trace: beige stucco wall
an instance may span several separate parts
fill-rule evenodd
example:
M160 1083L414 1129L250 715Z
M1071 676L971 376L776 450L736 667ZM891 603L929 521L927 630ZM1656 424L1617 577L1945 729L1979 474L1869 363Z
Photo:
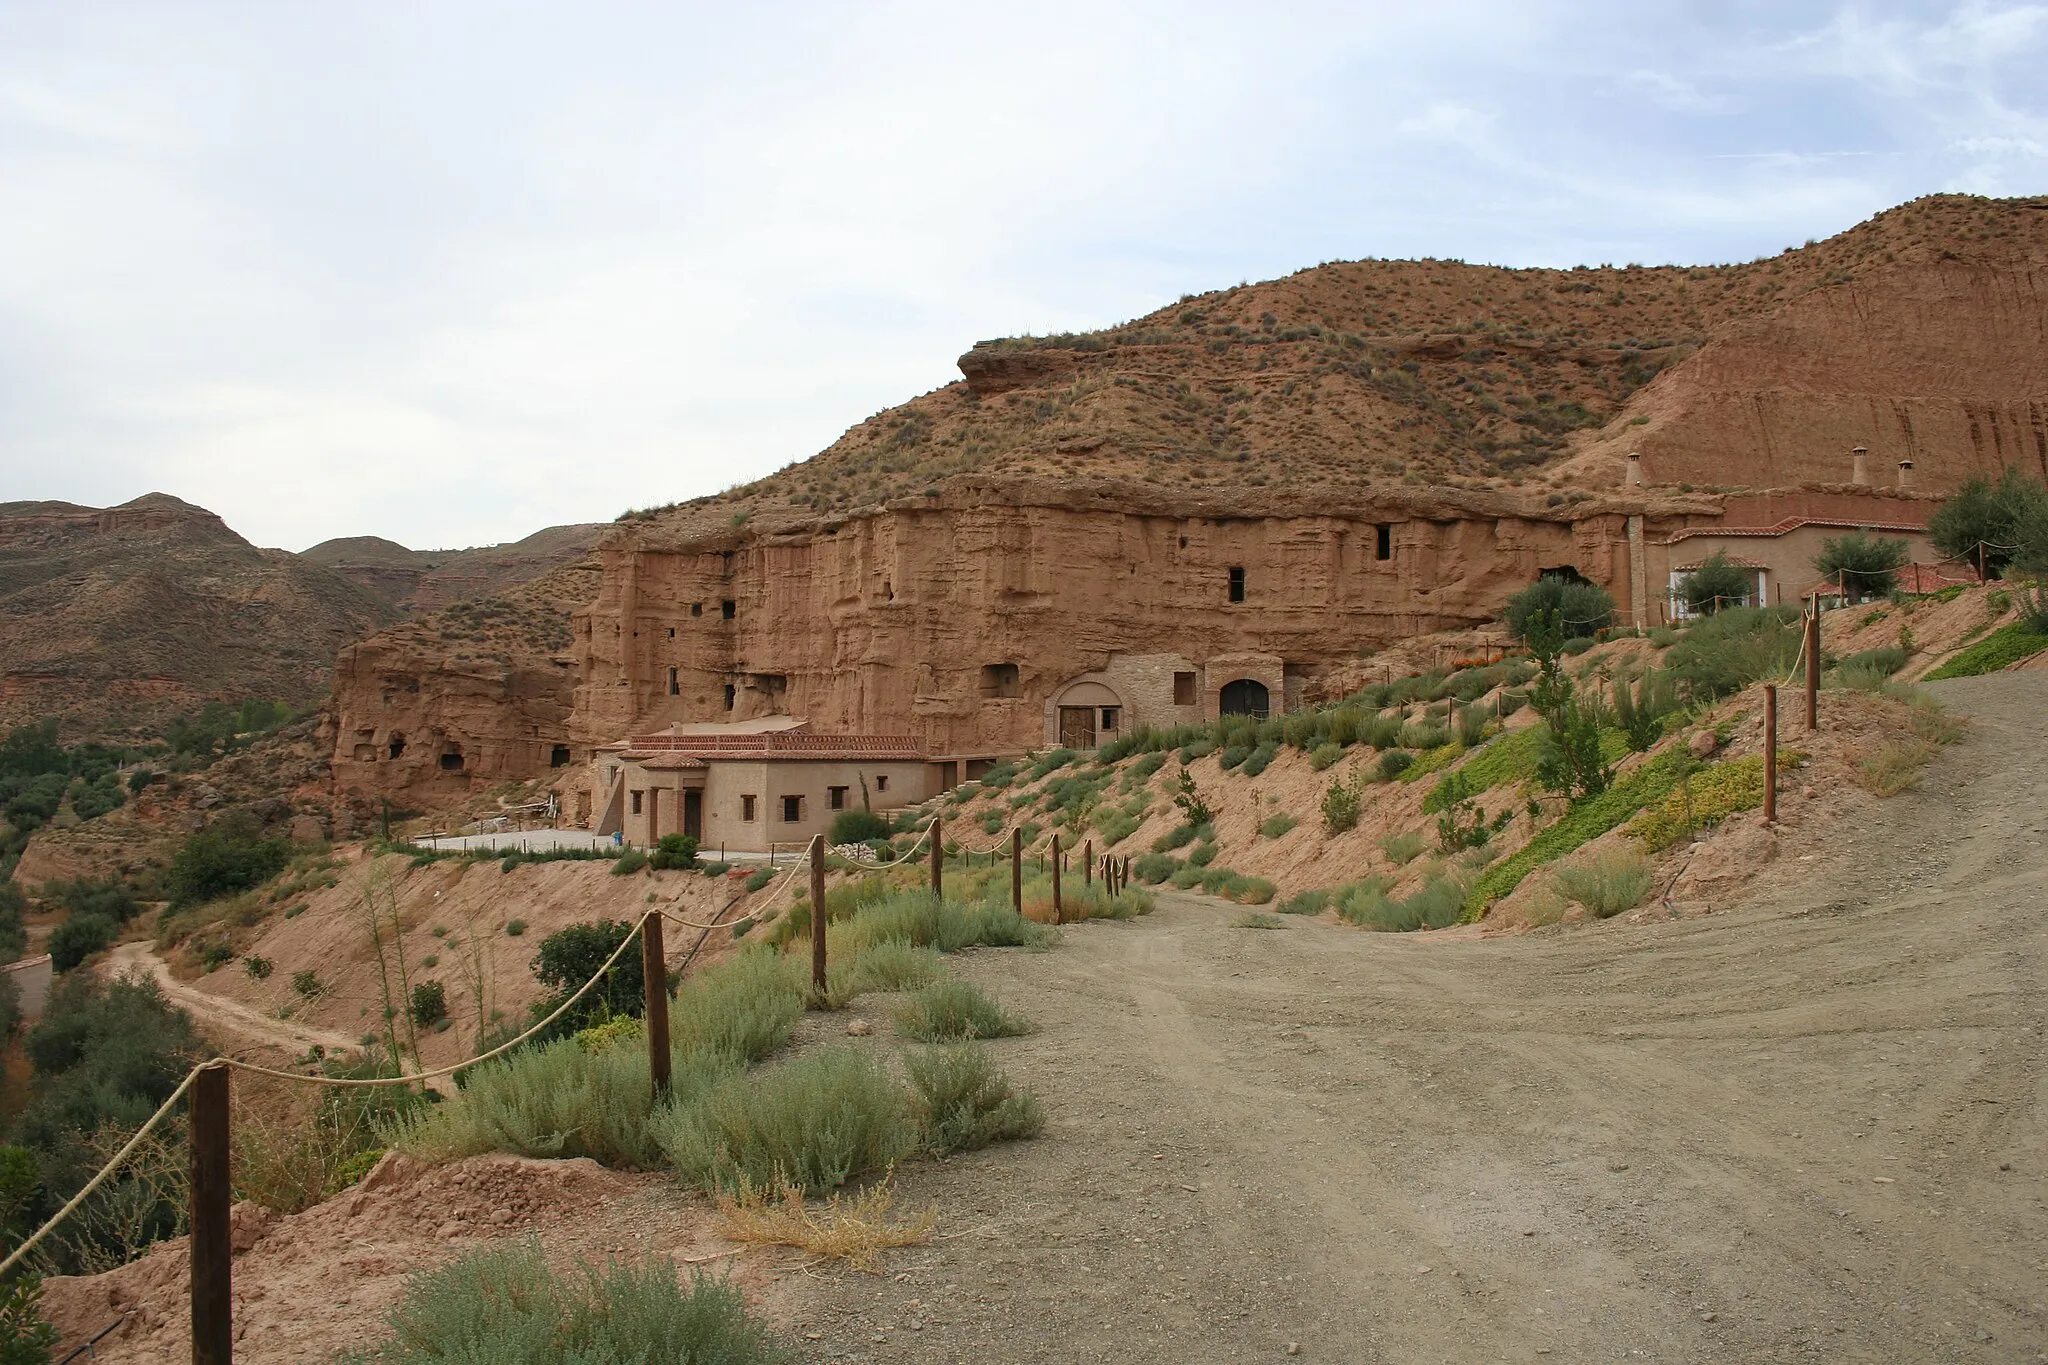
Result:
M927 796L927 765L921 762L843 762L711 760L704 769L679 772L653 771L614 759L627 788L622 834L627 843L646 846L682 829L683 791L696 787L702 791L703 819L700 847L714 857L721 846L729 851L768 852L769 845L802 842L827 831L836 812L830 805L830 788L846 787L846 809L860 809L862 778L867 779L869 808L881 813L919 802ZM782 820L782 799L786 794L803 798L802 818L791 823ZM603 805L603 763L592 774L597 787L593 806ZM755 819L744 820L744 795L756 796ZM634 813L630 793L642 792L641 811Z
M1660 621L1669 617L1668 587L1673 569L1697 564L1719 551L1736 560L1749 560L1766 569L1765 589L1771 605L1796 604L1825 581L1812 565L1828 541L1849 534L1844 528L1805 526L1775 537L1718 536L1711 534L1693 535L1673 545L1655 545L1651 566L1653 616ZM1923 533L1878 531L1871 534L1881 538L1906 540L1912 562L1931 564L1941 557Z

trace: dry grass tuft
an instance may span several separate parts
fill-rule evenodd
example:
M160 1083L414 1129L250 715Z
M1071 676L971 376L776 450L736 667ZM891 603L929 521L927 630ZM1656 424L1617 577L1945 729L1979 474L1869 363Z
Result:
M1886 799L1918 785L1923 769L1936 752L1936 746L1917 735L1887 743L1875 754L1862 760L1858 766L1859 782L1875 795Z
M906 1219L891 1220L895 1190L886 1178L863 1191L849 1195L841 1193L820 1204L810 1203L801 1187L782 1179L771 1190L743 1182L738 1194L718 1196L719 1234L733 1241L794 1247L820 1257L842 1260L851 1268L873 1273L879 1269L880 1253L887 1248L924 1244L930 1240L939 1216L936 1205Z

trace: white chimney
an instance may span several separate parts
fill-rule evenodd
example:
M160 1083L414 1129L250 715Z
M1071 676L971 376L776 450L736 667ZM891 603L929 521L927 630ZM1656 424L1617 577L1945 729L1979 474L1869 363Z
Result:
M1898 463L1898 476L1897 487L1902 490L1911 489L1913 485L1913 462L1909 459L1901 459Z
M1866 487L1869 483L1867 467L1867 448L1860 445L1852 449L1852 484Z
M1628 453L1625 480L1625 486L1632 487L1639 487L1644 485L1640 453L1632 451Z

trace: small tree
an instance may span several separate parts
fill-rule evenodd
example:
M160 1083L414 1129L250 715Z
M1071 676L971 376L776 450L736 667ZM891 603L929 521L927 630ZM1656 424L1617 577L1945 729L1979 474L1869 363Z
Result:
M593 976L618 947L633 933L633 925L624 921L606 920L574 924L544 938L530 967L540 982L551 989L551 994L533 1005L535 1019L545 1017ZM557 1022L559 1031L572 1032L612 1017L641 1014L644 1005L643 978L640 952L630 950L620 954L602 980Z
M2037 517L2048 517L2048 488L2016 467L2008 467L1996 485L1984 475L1972 476L1928 521L1928 536L1941 554L1982 566L1987 578L2001 577L2022 551L2021 525Z
M834 816L829 829L828 842L832 845L862 843L887 836L888 827L886 819L865 809L844 809Z
M648 860L649 865L657 870L670 869L689 869L696 865L698 842L693 836L677 833L671 833L661 837Z
M1729 562L1725 552L1716 551L1695 570L1680 581L1678 591L1690 610L1696 614L1710 615L1727 606L1747 605L1756 588L1754 572Z
M1589 582L1547 574L1509 600L1503 613L1510 630L1540 658L1555 654L1565 640L1590 635L1612 623L1616 602L1605 590Z
M1813 562L1815 569L1827 578L1838 582L1851 601L1890 593L1896 583L1898 570L1910 561L1910 550L1904 539L1873 537L1860 528L1844 536L1828 539Z
M1183 813L1184 820L1189 827L1197 829L1213 822L1213 813L1203 800L1190 771L1184 766L1179 775L1178 789L1173 802Z
M1321 813L1327 832L1332 835L1348 831L1356 827L1360 816L1361 805L1358 792L1340 779L1328 788L1321 804Z

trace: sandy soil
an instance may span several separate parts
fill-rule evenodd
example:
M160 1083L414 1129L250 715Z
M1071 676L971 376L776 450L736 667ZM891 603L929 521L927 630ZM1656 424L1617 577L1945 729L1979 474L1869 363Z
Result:
M103 971L106 976L121 976L137 970L154 978L172 1003L190 1012L199 1026L209 1037L231 1046L253 1045L301 1056L317 1045L329 1051L355 1051L359 1039L330 1030L317 1028L266 1015L236 1001L177 979L169 966L146 941L119 944L111 952Z
M1011 1073L1042 1096L1051 1120L1043 1139L901 1170L902 1203L941 1206L940 1239L893 1255L880 1277L822 1268L777 1276L788 1254L750 1251L726 1261L811 1361L1234 1361L1287 1354L1337 1361L1629 1358L1693 1361L2048 1360L2048 1220L2043 1209L2043 893L2048 890L2048 675L2032 671L1934 686L1977 724L1915 791L1872 807L1864 821L1782 828L1770 872L1736 909L1494 937L1386 936L1300 919L1274 931L1234 927L1242 908L1170 893L1148 920L1072 926L1057 951L963 953L954 966L1036 1020L1039 1033L993 1045ZM543 1175L579 1163L540 1163L504 1186L567 1182L501 1224L502 1191L476 1201L454 1185L465 1162L395 1188L370 1237L345 1232L354 1192L289 1221L237 1262L253 1325L238 1359L313 1360L356 1339L408 1270L480 1236L535 1227L557 1251L642 1247L710 1256L701 1204L661 1176ZM158 1325L106 1360L170 1359L182 1302L175 1243L121 1273L134 1292L117 1301L106 1277L52 1288L77 1323L117 1303L142 1306ZM368 1276L361 1300L300 1330L279 1296L346 1298ZM841 1036L846 1016L812 1016L805 1037ZM870 996L853 1013L882 1021L885 1003Z

